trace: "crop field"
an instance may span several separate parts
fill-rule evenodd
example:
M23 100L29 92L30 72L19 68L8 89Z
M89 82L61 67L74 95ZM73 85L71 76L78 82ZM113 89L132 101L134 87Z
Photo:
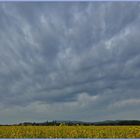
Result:
M140 126L0 126L0 138L140 138Z

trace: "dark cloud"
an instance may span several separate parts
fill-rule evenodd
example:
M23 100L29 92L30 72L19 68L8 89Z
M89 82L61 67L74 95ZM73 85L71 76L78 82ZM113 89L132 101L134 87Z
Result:
M140 34L140 28L139 24L140 20L140 6L139 2L65 2L27 2L18 3L20 2L10 3L0 3L0 90L0 101L1 123L8 123L24 121L40 121L58 119L67 119L92 121L110 119L125 119L124 115L128 115L127 119L138 119L140 116L138 109L140 104L139 83L140 71L139 73L140 63L140 42L139 38ZM5 116L9 116L7 119Z

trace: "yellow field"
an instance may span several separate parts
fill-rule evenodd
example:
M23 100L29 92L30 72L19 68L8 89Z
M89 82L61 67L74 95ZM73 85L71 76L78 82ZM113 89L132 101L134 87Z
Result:
M0 126L0 138L140 138L140 126Z

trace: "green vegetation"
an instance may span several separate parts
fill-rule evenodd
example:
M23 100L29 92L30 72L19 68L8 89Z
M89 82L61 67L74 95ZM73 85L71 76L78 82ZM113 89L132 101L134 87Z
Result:
M0 126L0 138L140 138L140 126L67 126L62 125L58 126Z

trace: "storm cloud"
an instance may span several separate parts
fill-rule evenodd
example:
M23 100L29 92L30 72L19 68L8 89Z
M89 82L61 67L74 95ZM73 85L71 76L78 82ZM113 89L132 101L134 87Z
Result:
M12 2L1 2L0 5L0 123L12 123L26 121L66 120L72 120L95 121L110 119L140 119L140 113L139 109L140 103L140 18L140 2Z

